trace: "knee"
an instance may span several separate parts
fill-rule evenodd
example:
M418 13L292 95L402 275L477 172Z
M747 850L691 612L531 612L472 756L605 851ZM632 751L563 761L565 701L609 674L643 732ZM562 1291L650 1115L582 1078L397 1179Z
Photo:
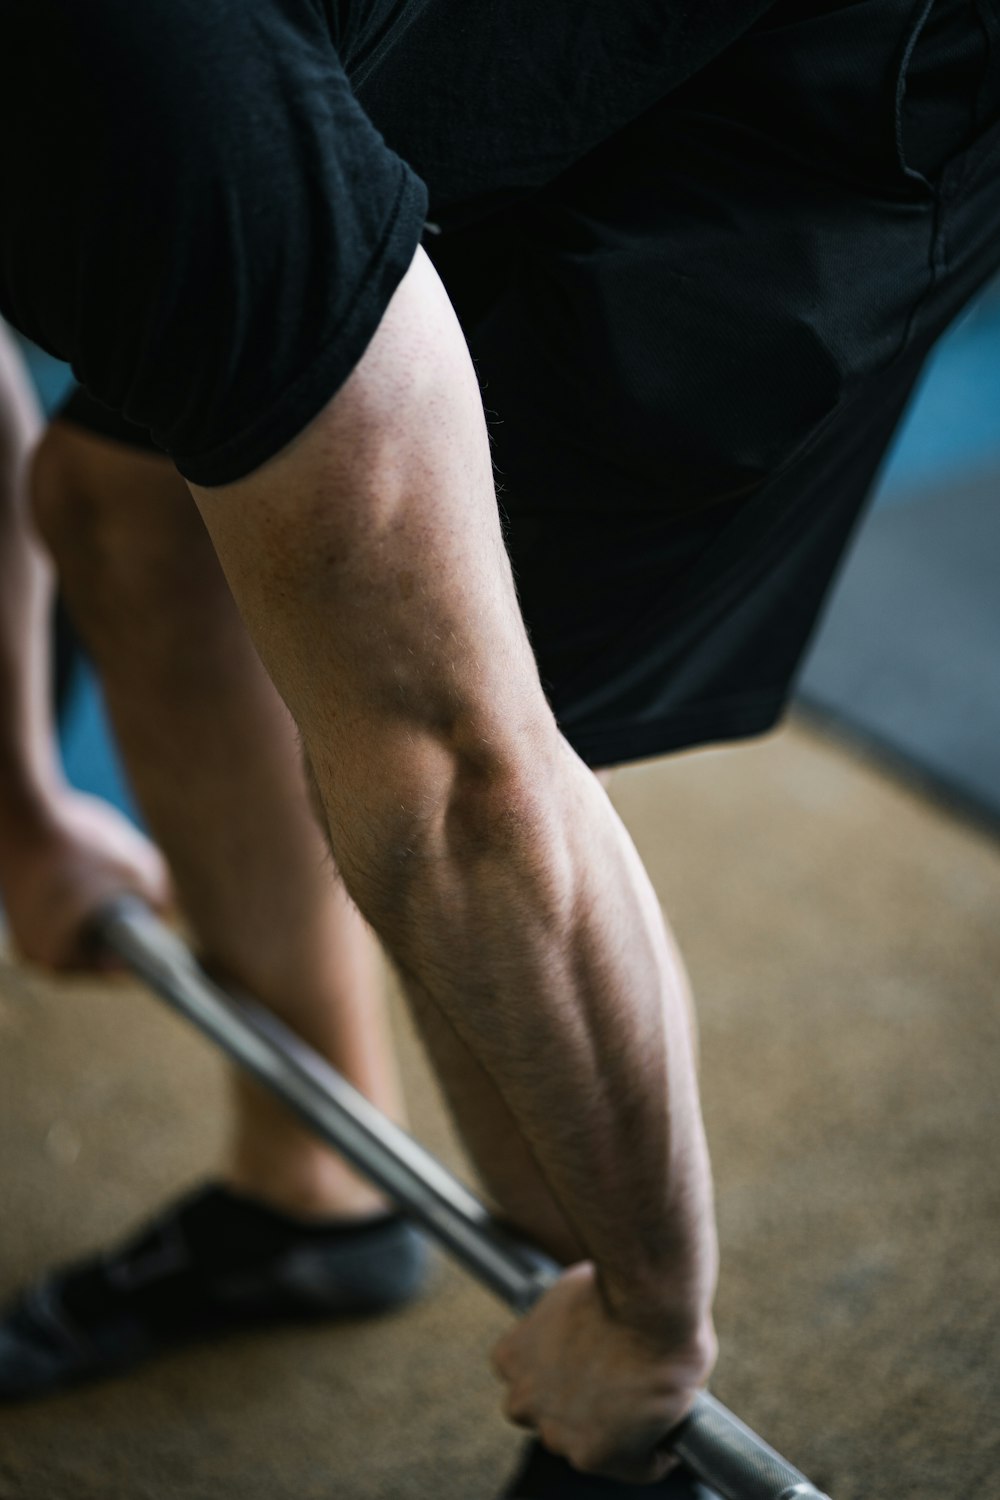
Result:
M30 480L30 499L36 528L53 557L65 595L75 616L90 635L105 622L117 628L124 614L135 620L151 608L160 611L177 603L179 586L191 595L214 564L214 556L184 484L168 460L104 440L69 423L55 421L48 427L35 453Z
M75 438L57 423L49 424L35 451L30 472L30 503L35 528L61 570L85 549L94 547L100 527L98 509L88 486L82 480Z
M52 557L59 579L61 592L74 619L92 651L98 646L103 635L114 631L122 585L127 577L127 565L114 541L115 519L114 495L94 482L85 438L58 423L49 426L35 452L30 479L30 500L35 527Z

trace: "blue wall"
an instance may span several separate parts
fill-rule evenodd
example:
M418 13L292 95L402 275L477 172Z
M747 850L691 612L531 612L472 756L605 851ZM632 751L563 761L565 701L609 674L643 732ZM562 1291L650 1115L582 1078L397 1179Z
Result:
M926 368L920 386L899 431L881 481L878 504L899 503L986 471L1000 472L1000 283L996 283L964 314L939 343Z

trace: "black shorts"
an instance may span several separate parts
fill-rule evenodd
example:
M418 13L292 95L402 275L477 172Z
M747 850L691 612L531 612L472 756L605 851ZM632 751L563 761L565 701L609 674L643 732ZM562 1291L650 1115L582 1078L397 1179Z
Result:
M509 551L543 680L565 734L590 764L609 764L765 730L776 721L835 567L931 343L1000 261L1000 0L803 0L696 8L570 0L554 4L445 0L363 7L273 0L252 10L270 53L255 75L253 120L266 119L270 156L248 125L240 77L258 45L225 4L207 5L227 86L204 103L205 123L222 116L236 146L212 164L202 196L183 203L184 173L158 184L154 270L122 299L109 273L129 279L129 245L149 249L150 192L139 211L121 192L120 144L112 148L101 203L112 225L96 226L77 192L62 238L89 250L94 296L80 277L69 292L36 233L37 265L23 251L31 235L4 234L4 298L24 328L73 359L92 395L70 403L72 417L127 440L119 413L141 419L189 476L207 483L234 477L272 453L322 406L358 357L420 236L425 210L443 232L425 236L465 326L484 388ZM157 93L157 149L169 147L169 98ZM196 145L183 132L185 169L199 185ZM217 232L203 277L197 230ZM172 0L169 35L196 13ZM308 104L289 111L286 95L305 78ZM333 19L348 12L368 21L338 34ZM322 130L326 94L338 130Z

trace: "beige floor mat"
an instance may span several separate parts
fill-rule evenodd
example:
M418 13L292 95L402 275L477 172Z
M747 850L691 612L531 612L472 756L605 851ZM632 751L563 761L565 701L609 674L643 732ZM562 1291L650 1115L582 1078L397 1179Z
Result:
M706 1112L716 1165L724 1262L718 1314L723 1350L715 1390L840 1500L889 1495L919 1500L998 1493L1000 1357L1000 848L798 726L758 746L698 754L621 773L613 791L687 951L700 1003ZM519 1449L519 1435L502 1423L484 1353L508 1319L489 1297L444 1263L423 1303L386 1319L240 1339L167 1357L123 1380L0 1413L0 1500L490 1500ZM0 1294L52 1262L102 1243L218 1160L224 1131L224 1071L206 1044L130 984L52 984L8 967L0 969ZM454 1162L455 1149L407 1027L400 1023L416 1133Z

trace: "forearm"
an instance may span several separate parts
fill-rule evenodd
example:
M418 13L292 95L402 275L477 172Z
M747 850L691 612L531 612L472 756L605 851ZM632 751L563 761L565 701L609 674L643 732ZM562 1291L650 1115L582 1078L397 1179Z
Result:
M9 842L28 824L39 819L58 779L49 696L49 613L52 596L52 573L29 526L27 511L27 466L41 427L41 417L12 340L0 324L0 837Z

